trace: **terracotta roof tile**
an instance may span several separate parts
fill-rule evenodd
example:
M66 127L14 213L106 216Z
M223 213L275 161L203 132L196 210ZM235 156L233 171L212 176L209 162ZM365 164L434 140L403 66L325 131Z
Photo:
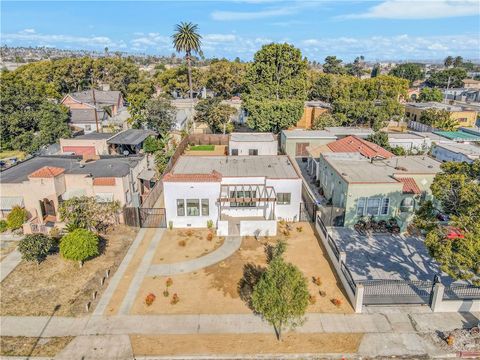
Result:
M55 177L63 173L65 170L64 168L47 166L45 166L31 173L28 177L35 178L50 178Z
M330 143L326 145L331 151L336 152L357 152L361 153L364 157L372 158L378 156L385 158L389 158L393 156L393 154L378 145L360 138L353 136L348 136L344 138Z
M168 173L162 178L163 182L220 182L222 178L221 174L215 171L211 171L213 172L209 174L176 174Z
M116 183L116 181L114 177L99 177L93 179L93 185L98 186L114 186Z
M403 193L415 194L419 194L422 192L421 191L414 179L409 177L403 178L396 177L395 179L403 183Z

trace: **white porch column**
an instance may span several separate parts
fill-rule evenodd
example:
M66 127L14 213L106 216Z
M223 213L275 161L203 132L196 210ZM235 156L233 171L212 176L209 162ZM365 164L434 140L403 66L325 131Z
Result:
M445 287L442 283L436 283L433 289L433 294L432 299L431 308L433 312L437 312L441 311L441 304L442 304Z

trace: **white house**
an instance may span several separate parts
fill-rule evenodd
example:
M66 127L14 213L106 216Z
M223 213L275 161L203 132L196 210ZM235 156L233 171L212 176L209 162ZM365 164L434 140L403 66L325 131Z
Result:
M277 230L277 220L299 221L302 181L299 172L288 156L267 155L237 157L225 156L181 156L171 171L163 177L166 218L168 225L181 228L190 227L206 227L209 220L217 227L217 233L222 236L231 235L250 236L254 235L271 236L275 235Z
M466 143L443 143L441 144L435 144L432 150L432 156L436 158L438 161L447 162L447 161L464 162L472 163L475 159L480 159L480 146L475 145Z
M232 133L229 137L229 155L233 156L238 155L242 156L245 155L278 155L278 141L272 133Z
M396 132L388 133L388 141L389 145L393 148L400 147L408 151L416 150L420 151L424 151L429 150L432 144L431 139L427 136L422 136L414 133L408 132L404 133Z

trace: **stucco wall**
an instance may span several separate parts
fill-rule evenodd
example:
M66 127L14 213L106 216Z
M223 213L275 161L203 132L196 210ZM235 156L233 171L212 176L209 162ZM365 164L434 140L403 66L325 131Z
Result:
M275 236L277 232L277 220L241 220L240 223L240 236Z
M428 150L431 146L431 140L427 138L417 139L419 138L403 139L399 139L389 138L388 142L391 147L401 147L408 151L413 149L414 148L420 150Z
M301 193L302 189L302 179L267 179L266 184L268 186L272 186L275 190L276 194L281 193L291 193L291 199L289 205L285 205L275 204L275 215L277 219L284 219L290 221L298 221L299 219L300 204L302 201L302 197Z
M229 143L229 152L232 156L232 149L238 149L238 155L242 156L243 155L249 155L249 150L254 149L258 150L258 155L277 155L278 151L277 152L278 145L277 141L273 141L263 142L259 141L247 142L242 141L242 142L230 140Z
M438 161L447 162L445 161L466 162L471 163L474 161L463 154L454 152L453 152L447 149L440 147L434 146L432 149L432 154Z
M282 146L283 152L291 156L292 157L296 157L296 143L308 143L308 146L314 147L327 144L332 142L336 140L335 138L319 138L315 139L309 138L283 138L285 144ZM308 155L304 156L307 157Z

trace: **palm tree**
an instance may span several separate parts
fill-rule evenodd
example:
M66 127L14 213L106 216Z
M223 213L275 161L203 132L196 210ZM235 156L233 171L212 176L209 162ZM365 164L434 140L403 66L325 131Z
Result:
M172 36L173 44L177 52L185 52L185 57L187 62L188 70L188 77L190 93L190 99L194 98L193 97L192 81L191 70L191 58L192 52L199 53L201 52L201 36L198 32L198 25L190 22L188 23L182 22L175 26L175 32Z

